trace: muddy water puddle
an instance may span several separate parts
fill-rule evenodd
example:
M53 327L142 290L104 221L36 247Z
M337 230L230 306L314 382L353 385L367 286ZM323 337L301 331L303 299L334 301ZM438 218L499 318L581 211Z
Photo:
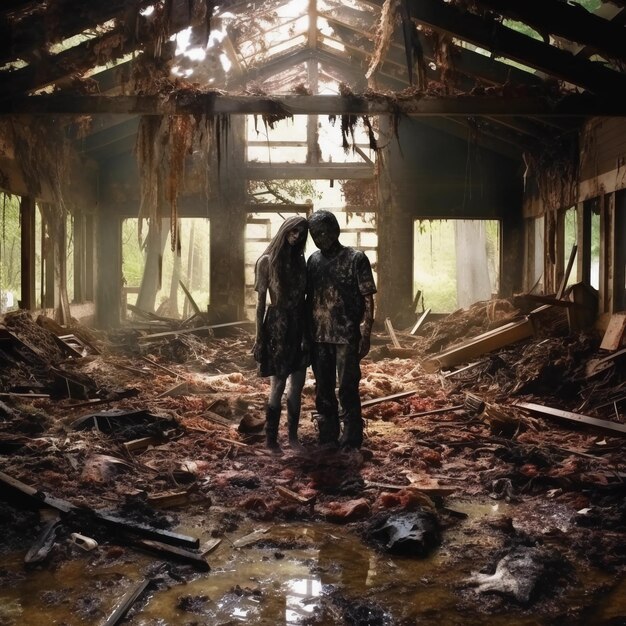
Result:
M486 564L486 554L501 546L501 538L485 530L484 520L506 516L516 519L516 506L500 502L450 502L448 506L469 516L455 528L445 531L442 546L426 559L396 558L373 550L345 527L321 523L292 523L244 525L226 536L207 558L212 571L190 575L188 569L130 549L113 550L103 546L90 553L73 552L73 558L56 567L24 572L22 554L13 554L3 560L0 593L0 626L54 624L102 624L128 589L146 577L156 578L159 583L138 601L124 623L143 626L244 624L258 625L327 624L440 624L453 625L491 624L544 625L553 623L516 607L509 613L481 614L479 598L473 609L458 600L464 579ZM532 511L520 517L519 524L530 526L540 520L551 528L567 524L567 515L553 507L550 511ZM624 584L612 591L611 607L606 603L593 614L612 619L624 609ZM256 542L239 548L235 547L239 539L260 528ZM571 590L571 598L581 593L581 586ZM559 601L568 603L569 595Z

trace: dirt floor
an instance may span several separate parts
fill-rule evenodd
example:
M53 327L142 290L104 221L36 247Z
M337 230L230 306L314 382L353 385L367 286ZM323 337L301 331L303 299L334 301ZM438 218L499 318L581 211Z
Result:
M0 482L0 555L0 624L35 624L41 611L49 611L51 623L102 623L138 577L150 582L125 619L134 624L225 624L229 623L382 624L444 623L451 624L626 624L626 526L624 437L528 412L514 403L531 402L620 424L624 421L624 367L617 359L599 367L601 332L569 332L561 311L546 313L531 338L454 367L428 374L420 364L444 348L519 318L519 313L509 301L493 301L424 325L416 335L398 331L399 350L384 333L376 335L371 355L363 363L361 394L367 434L362 450L342 451L318 446L314 419L314 379L305 385L300 433L305 452L296 454L287 447L285 417L281 421L282 457L266 452L262 428L268 382L256 376L249 325L155 337L149 335L172 330L165 322L100 334L79 326L61 330L45 317L35 322L27 313L7 314L0 332L0 457L5 480ZM201 548L186 548L187 554L167 554L132 529L101 520L93 510L130 522L199 539ZM299 610L292 610L282 590L296 581L308 581ZM54 527L34 561L26 566L23 560L43 530ZM71 538L76 531L98 543L87 553ZM36 489L27 497L7 485L8 476Z

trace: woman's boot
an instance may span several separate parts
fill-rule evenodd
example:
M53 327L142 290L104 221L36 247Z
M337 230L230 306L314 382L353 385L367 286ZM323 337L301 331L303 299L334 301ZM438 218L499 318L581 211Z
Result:
M290 448L295 452L304 452L304 448L300 442L299 442L297 433L299 424L299 419L300 415L294 413L288 409L288 439Z
M279 424L281 409L268 406L266 408L266 422L265 426L266 438L266 446L273 454L282 454L282 450L278 442L278 436Z

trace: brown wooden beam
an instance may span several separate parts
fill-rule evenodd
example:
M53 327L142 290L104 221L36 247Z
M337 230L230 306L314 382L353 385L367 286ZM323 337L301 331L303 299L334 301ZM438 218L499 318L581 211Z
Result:
M544 98L522 98L495 96L423 97L419 95L404 99L382 96L287 95L270 97L222 95L216 92L193 94L172 92L169 97L151 96L83 96L56 94L16 97L0 100L0 114L67 114L104 113L160 115L167 114L204 114L208 115L229 114L330 115L352 114L357 115L398 114L413 116L517 116L522 115L545 116L626 116L626 100L617 97L605 98L581 94L570 95L557 102Z
M409 2L412 18L425 25L491 51L495 55L504 57L532 67L560 79L600 94L622 93L626 92L626 75L611 70L529 37L511 29L494 20L488 20L438 0L413 0Z
M110 0L104 3L88 2L81 0L60 0L48 6L44 14L40 12L30 13L20 20L0 20L0 65L17 58L28 59L34 51L39 51L54 43L59 42L116 18L123 18L128 10L129 3L125 0ZM154 0L139 0L133 3L132 10L137 13L143 8L151 4ZM55 24L54 28L50 28L51 21Z
M602 53L607 53L610 57L626 60L626 33L624 27L595 15L587 10L579 4L564 2L556 0L543 0L540 11L527 0L480 0L481 6L487 6L493 11L512 19L520 21L530 26L543 35L552 34L585 45L589 46Z
M25 309L34 309L36 305L35 278L35 259L36 255L35 246L35 222L36 208L35 201L32 197L22 196L20 206L21 248L21 293L20 308Z
M299 180L311 180L315 179L332 180L363 179L370 179L374 177L374 168L366 165L347 165L321 164L314 166L307 164L273 164L265 166L261 165L248 165L245 171L245 176L250 180L278 180L282 179Z

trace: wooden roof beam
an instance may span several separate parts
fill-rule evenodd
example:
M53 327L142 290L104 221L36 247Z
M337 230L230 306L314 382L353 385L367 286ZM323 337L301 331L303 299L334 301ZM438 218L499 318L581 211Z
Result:
M355 95L347 97L323 95L245 96L222 95L218 92L194 94L172 92L169 96L83 96L60 94L49 94L0 100L0 114L69 114L108 113L161 115L166 114L234 114L339 115L343 114L370 115L394 113L415 116L431 115L456 116L517 116L521 115L566 117L571 116L626 116L626 103L622 99L595 97L583 94L571 95L557 102L549 98L529 98L494 96L473 96L429 97L422 94L406 98L368 97Z
M626 29L622 26L597 16L578 4L552 0L543 0L540 11L527 0L480 0L480 4L506 17L523 22L536 30L541 34L552 34L593 48L611 57L624 60L626 56Z
M27 59L33 52L103 24L113 19L123 17L125 22L130 22L127 0L110 0L105 3L86 2L82 0L66 0L56 4L43 15L39 13L29 15L23 19L15 22L7 20L0 21L0 65L18 58ZM154 0L138 0L133 6L131 10L136 12L154 2ZM50 16L49 12L53 9L56 15L62 15L63 19L58 20L53 30L49 25Z
M608 69L512 30L493 20L486 20L467 11L462 11L455 6L436 0L412 0L409 4L411 14L414 19L425 25L491 51L495 55L511 59L598 94L626 93L626 75Z

